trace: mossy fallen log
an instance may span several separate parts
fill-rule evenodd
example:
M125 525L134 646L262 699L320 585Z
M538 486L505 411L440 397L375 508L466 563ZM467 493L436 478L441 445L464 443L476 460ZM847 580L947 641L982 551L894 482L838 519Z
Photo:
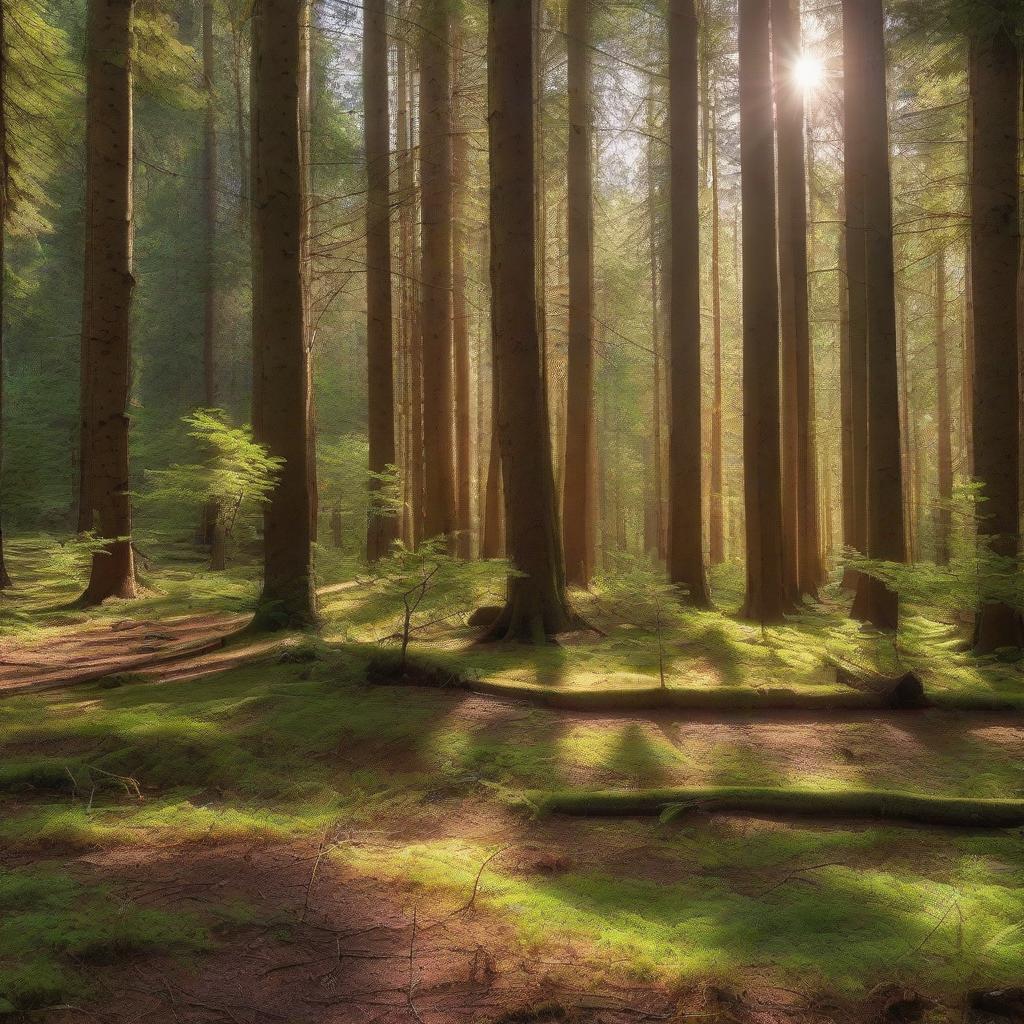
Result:
M943 826L989 828L1010 828L1024 825L1024 799L983 799L932 796L884 790L858 790L826 791L796 788L728 787L643 789L641 790L567 791L534 791L523 794L524 803L542 812L578 816L678 816L694 812L713 813L717 812L844 819L873 819Z
M874 695L883 706L894 708L918 708L927 706L927 699L922 681L916 673L909 671L896 675L887 675L845 663L835 659L829 659L835 670L836 682L845 687Z

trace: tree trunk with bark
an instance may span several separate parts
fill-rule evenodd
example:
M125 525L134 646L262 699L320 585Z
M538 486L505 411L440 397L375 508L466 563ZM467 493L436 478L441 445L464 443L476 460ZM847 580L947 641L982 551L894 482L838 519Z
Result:
M936 547L935 559L938 564L947 565L950 559L951 503L953 496L953 478L949 372L948 318L946 268L946 250L942 247L936 256L935 279L936 358L936 380L937 464L939 505L935 525Z
M254 390L260 441L285 462L264 511L264 582L255 623L266 628L307 628L318 623L311 560L311 484L308 456L310 419L305 273L303 242L306 178L301 137L303 77L303 7L292 0L257 0L254 12L252 152L255 172L253 186L254 228L253 272L261 285L259 311L253 326L254 361L261 375Z
M863 147L867 336L868 453L867 462L867 556L880 560L903 563L906 559L899 391L892 214L883 0L858 0L857 6L863 41L863 87L859 100L863 113ZM852 615L881 629L897 629L899 613L898 596L878 579L861 574ZM853 1L844 0L844 13Z
M4 410L3 396L5 367L3 354L5 299L5 239L8 216L9 164L7 122L6 115L8 68L7 31L4 6L0 2L0 496L2 492ZM4 548L2 512L2 501L0 501L0 591L12 587L12 580L6 567Z
M563 531L567 582L584 589L592 580L595 537L595 489L592 471L595 422L594 399L593 304L593 270L592 83L591 0L569 0L567 15L569 133L568 140L568 254L569 299L567 401L563 503Z
M424 484L424 533L427 538L443 535L453 539L455 528L453 352L452 345L452 269L451 256L453 207L450 66L451 18L449 0L424 0L421 10L420 75L420 157L422 245L421 262L421 311L425 477Z
M497 425L501 453L508 555L517 573L509 577L507 603L490 634L495 638L540 642L569 628L573 621L565 590L565 573L555 493L547 409L545 405L537 303L534 91L533 62L533 3L520 0L489 0L488 60L492 313L498 382Z
M712 108L709 116L710 132L711 215L712 223L711 257L712 317L713 350L712 357L712 389L710 492L709 555L712 566L725 561L723 442L723 375L721 277L721 218L716 109Z
M701 356L699 168L698 131L699 103L698 78L698 22L693 0L678 0L669 7L669 99L671 174L671 319L670 362L669 579L686 593L687 601L700 608L710 605L703 552L703 463L701 401Z
M395 461L392 292L391 285L391 232L389 70L386 0L364 0L363 73L365 140L367 173L366 242L369 470L370 506L367 524L367 559L375 561L387 555L398 534L398 519L392 510L381 507L382 476Z
M781 621L787 605L783 564L779 381L779 309L777 285L777 244L774 197L775 183L769 0L739 0L740 139L743 234L743 347L744 469L747 553L747 594L744 615L763 623Z
M793 572L793 596L815 595L823 579L818 518L817 473L813 437L813 407L808 289L807 197L804 93L795 73L801 54L800 6L798 0L772 0L772 25L776 78L780 285L780 315L782 331L785 407L783 412L786 453L784 460L785 499L784 504L787 544L787 573Z
M83 453L83 499L89 522L108 543L93 556L90 578L82 601L89 606L111 597L136 598L137 592L133 554L128 445L129 425L128 407L131 382L131 309L133 290L133 54L134 0L91 0L89 7L87 81L86 236L87 293L83 303L83 402L86 444Z
M984 487L978 527L979 537L998 556L1015 560L1019 553L1020 513L1020 395L1017 287L1020 261L1019 180L1020 55L1014 37L1002 28L971 38L969 64L971 111L971 296L973 308L973 434L974 474ZM983 596L976 618L974 644L980 654L1003 647L1020 647L1024 638L1020 612L1007 603Z

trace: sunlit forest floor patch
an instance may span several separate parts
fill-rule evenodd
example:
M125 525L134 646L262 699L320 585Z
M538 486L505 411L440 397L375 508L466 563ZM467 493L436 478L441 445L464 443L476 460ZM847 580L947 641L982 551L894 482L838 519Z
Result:
M323 554L324 637L238 638L192 663L186 676L119 673L62 690L17 693L0 700L0 993L2 1010L72 1006L43 1015L58 1020L184 1020L672 1020L694 1014L725 1020L875 1020L908 999L931 1019L962 1020L969 994L1019 983L1024 953L1024 858L1019 830L972 830L687 811L664 819L537 816L520 801L525 791L750 786L835 792L868 789L947 797L1024 799L1024 712L938 708L909 711L559 710L483 694L371 683L366 673L396 628L397 610L354 568ZM673 657L668 686L836 688L834 657L880 666L907 664L921 673L927 691L1021 698L1019 666L962 653L956 628L921 614L910 617L898 641L862 633L840 615L837 597L764 634L724 613L689 613L665 641ZM117 633L126 620L157 624L211 614L241 618L255 597L248 568L219 578L154 543L145 599L78 612L72 570L53 571L52 550L35 540L11 545L20 588L2 599L5 663L82 635ZM422 608L412 655L485 677L581 689L658 684L657 637L617 623L598 590L577 602L596 631L537 652L478 644L466 618L500 583L493 575L473 579L469 593Z

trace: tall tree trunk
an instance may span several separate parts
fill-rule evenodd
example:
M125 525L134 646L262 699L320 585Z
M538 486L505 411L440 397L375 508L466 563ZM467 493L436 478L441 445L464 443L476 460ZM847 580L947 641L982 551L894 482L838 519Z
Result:
M422 24L420 58L420 140L422 249L421 304L424 453L425 457L424 530L426 537L444 535L452 539L455 530L453 358L452 343L452 272L451 255L453 210L450 69L451 16L449 0L424 0L419 16Z
M656 167L654 158L655 146L654 81L652 77L647 96L647 126L648 138L646 148L647 180L647 207L650 245L649 252L651 287L652 402L651 409L652 433L652 447L651 460L653 513L650 517L652 536L647 544L648 552L659 559L665 555L666 524L663 463L662 453L664 447L662 435L663 415L663 338L664 334L663 307L660 285L661 271L659 256L661 245L657 206Z
M904 484L903 497L905 532L909 561L915 561L918 557L918 535L916 517L916 509L920 507L916 500L917 487L915 469L916 441L914 435L911 402L908 311L905 293L901 289L897 296L897 325L900 441L901 445L901 464Z
M792 572L794 596L815 595L823 577L819 535L816 462L813 441L813 409L810 326L808 308L808 270L806 150L804 97L795 69L801 55L800 0L772 0L772 26L776 73L778 189L780 270L780 314L782 329L784 384L784 436L786 447L784 459L784 518L787 541L787 573Z
M234 0L230 7L230 19L232 38L232 83L234 92L239 176L239 204L238 209L239 225L243 228L250 210L248 179L250 166L246 142L245 113L242 82L243 42L242 26L243 18L240 8L242 0Z
M412 327L414 319L411 280L413 272L413 209L415 202L411 142L410 97L407 48L403 31L396 38L396 164L398 223L399 227L398 250L400 349L402 368L401 406L403 431L401 449L401 469L403 505L401 535L406 546L413 546L413 505L414 497L411 477L413 461L412 366ZM404 17L405 8L401 5L398 13Z
M592 580L595 536L595 500L592 451L594 442L593 293L592 75L591 0L569 0L567 11L569 129L568 144L568 251L569 307L566 442L564 462L563 527L567 582L579 587L587 588Z
M555 498L548 416L544 398L537 304L534 90L533 65L533 0L489 0L489 120L492 302L498 393L498 426L504 487L508 554L517 572L508 579L508 601L492 631L493 637L539 642L568 628L573 619L567 602L559 520Z
M1004 28L971 39L969 65L972 134L971 147L971 288L974 317L973 445L975 477L984 485L984 501L978 526L979 536L997 556L1015 560L1019 552L1020 514L1020 394L1017 290L1020 253L1018 160L1019 156L1020 58L1015 39ZM975 625L975 649L983 654L1001 647L1021 647L1024 636L1019 610L983 594Z
M839 215L842 225L838 234L837 255L840 282L839 363L840 447L841 481L841 547L854 547L857 530L857 492L855 480L858 469L854 447L855 426L854 421L854 390L852 384L852 351L851 312L853 301L848 270L848 256L850 249L846 224L845 196L841 196ZM855 576L851 570L845 570L843 580L844 589L855 589Z
M710 112L710 151L712 218L711 262L713 352L712 357L713 389L710 444L711 448L710 491L710 561L713 566L725 561L723 494L723 381L722 350L721 256L721 221L716 104Z
M842 384L848 394L851 453L849 481L845 484L852 502L848 523L844 523L844 545L863 553L867 550L867 352L866 245L864 213L865 170L863 153L865 129L862 108L865 73L862 13L859 3L844 0L842 13L844 52L843 56L845 251L847 293L848 375ZM857 573L849 572L844 575L844 587L857 589Z
M258 439L284 464L264 511L264 581L256 623L267 628L305 628L317 623L311 559L311 481L309 473L309 377L303 247L306 175L303 165L302 116L303 6L291 0L257 0L254 10L253 84L254 240L253 264L261 286L259 314L254 321L253 343L261 378L254 390L259 402L255 417L259 425Z
M89 293L84 301L83 352L87 357L83 403L87 410L85 477L89 483L83 495L100 536L108 542L93 556L90 579L82 601L92 606L110 597L133 598L137 596L133 554L128 445L129 423L128 408L131 379L131 309L133 289L133 120L132 116L134 0L91 0L89 7L87 81L86 260Z
M867 491L868 527L866 554L873 559L895 562L906 561L906 547L900 438L898 362L895 296L884 19L884 0L858 0L857 6L863 32L863 88L859 98L864 118L863 147L867 331L868 453ZM882 629L897 629L899 612L898 595L877 579L861 574L852 615ZM853 1L844 0L844 11Z
M454 213L452 227L453 341L454 356L456 500L457 553L464 559L471 558L473 550L472 519L472 478L471 387L469 340L469 320L466 294L467 278L466 246L469 234L467 227L469 212L467 201L467 184L469 149L469 132L463 120L464 39L461 29L456 32L453 49L453 168Z
M671 5L669 17L669 94L671 173L671 317L669 519L669 579L685 591L689 602L701 608L710 605L703 553L703 461L701 407L701 329L699 235L698 62L698 23L693 0L679 0Z
M779 311L777 285L777 244L774 197L775 183L769 0L739 0L740 150L742 180L743 260L743 348L744 468L747 556L747 591L745 615L763 623L781 620L787 605L783 564L779 381Z
M940 248L936 258L935 276L936 360L936 395L938 496L939 502L935 526L936 548L935 561L941 565L948 564L950 557L951 521L951 503L953 496L953 478L949 375L948 358L948 316L946 286L946 249Z
M398 520L394 512L381 506L382 476L395 461L391 263L390 127L388 73L389 69L386 0L364 0L363 77L366 162L367 166L366 246L367 270L368 437L369 441L370 509L367 524L367 557L371 562L386 556L397 535Z
M0 497L2 493L4 410L3 400L5 367L3 354L5 301L5 239L8 216L9 166L7 120L8 47L4 5L0 1ZM12 581L6 566L3 537L2 506L0 502L0 591L11 587Z

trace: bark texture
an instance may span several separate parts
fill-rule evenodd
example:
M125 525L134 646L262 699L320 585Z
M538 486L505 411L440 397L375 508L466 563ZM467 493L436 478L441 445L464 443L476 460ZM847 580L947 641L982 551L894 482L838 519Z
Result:
M380 505L381 477L395 461L392 290L391 286L390 133L386 0L364 0L363 76L367 195L366 213L368 402L368 428L370 483L370 510L367 522L367 558L372 561L387 555L398 534L398 517Z
M747 556L747 593L744 615L760 622L780 621L787 605L784 583L781 488L779 350L779 309L777 285L777 239L774 202L775 182L769 0L739 0L740 140L743 234L743 346L744 468Z
M491 632L491 637L539 642L568 628L573 619L565 596L565 575L555 491L538 324L536 257L536 198L533 172L535 156L533 50L533 3L520 0L489 0L488 64L492 310L497 388L497 426L501 456L508 555L518 573L509 577L507 603Z
M892 224L892 214L883 0L860 0L857 6L863 41L863 87L859 101L864 115L863 160L867 333L867 556L896 563L906 561L906 546L901 445L900 402ZM852 615L881 629L897 629L899 609L898 596L877 579L861 574Z
M945 248L937 254L935 272L936 364L937 469L939 506L936 517L936 562L943 565L949 563L950 553L951 511L950 503L953 495L952 440L951 425L949 373L948 315Z
M6 567L4 548L2 510L4 406L3 400L5 367L3 354L5 298L4 280L5 262L5 235L8 218L8 197L9 175L8 140L6 114L7 84L7 39L4 7L0 2L0 590L8 589L13 583Z
M985 488L978 533L998 557L1015 558L1019 551L1020 511L1020 396L1017 286L1020 256L1018 173L1020 58L1014 39L1004 30L971 39L969 65L971 108L971 293L973 312L973 473ZM1019 612L1005 603L984 599L977 612L974 647L981 653L1021 644L1024 637Z
M710 605L703 552L703 464L701 398L700 224L699 205L700 176L698 140L699 95L698 86L698 21L693 0L676 0L669 10L669 81L671 225L670 400L669 471L669 579L686 593L686 600L700 608Z
M86 212L86 293L83 304L83 480L88 482L81 495L89 522L108 543L93 556L90 578L82 602L95 605L110 597L135 598L137 593L131 537L132 514L129 490L128 407L131 379L130 323L133 291L133 180L132 51L134 20L134 0L91 0L88 15Z
M594 296L593 261L592 94L591 0L568 0L567 21L569 131L568 142L568 259L569 299L567 399L563 503L563 531L567 582L584 589L590 585L594 566L595 527L594 440L595 425L593 328Z
M258 314L254 320L254 355L260 378L254 390L259 440L285 462L264 513L264 580L256 624L270 628L307 628L317 621L311 562L311 485L308 456L310 418L303 251L303 236L306 179L300 134L302 94L303 7L292 0L258 0L254 9L253 87L254 237L254 274L260 286Z

